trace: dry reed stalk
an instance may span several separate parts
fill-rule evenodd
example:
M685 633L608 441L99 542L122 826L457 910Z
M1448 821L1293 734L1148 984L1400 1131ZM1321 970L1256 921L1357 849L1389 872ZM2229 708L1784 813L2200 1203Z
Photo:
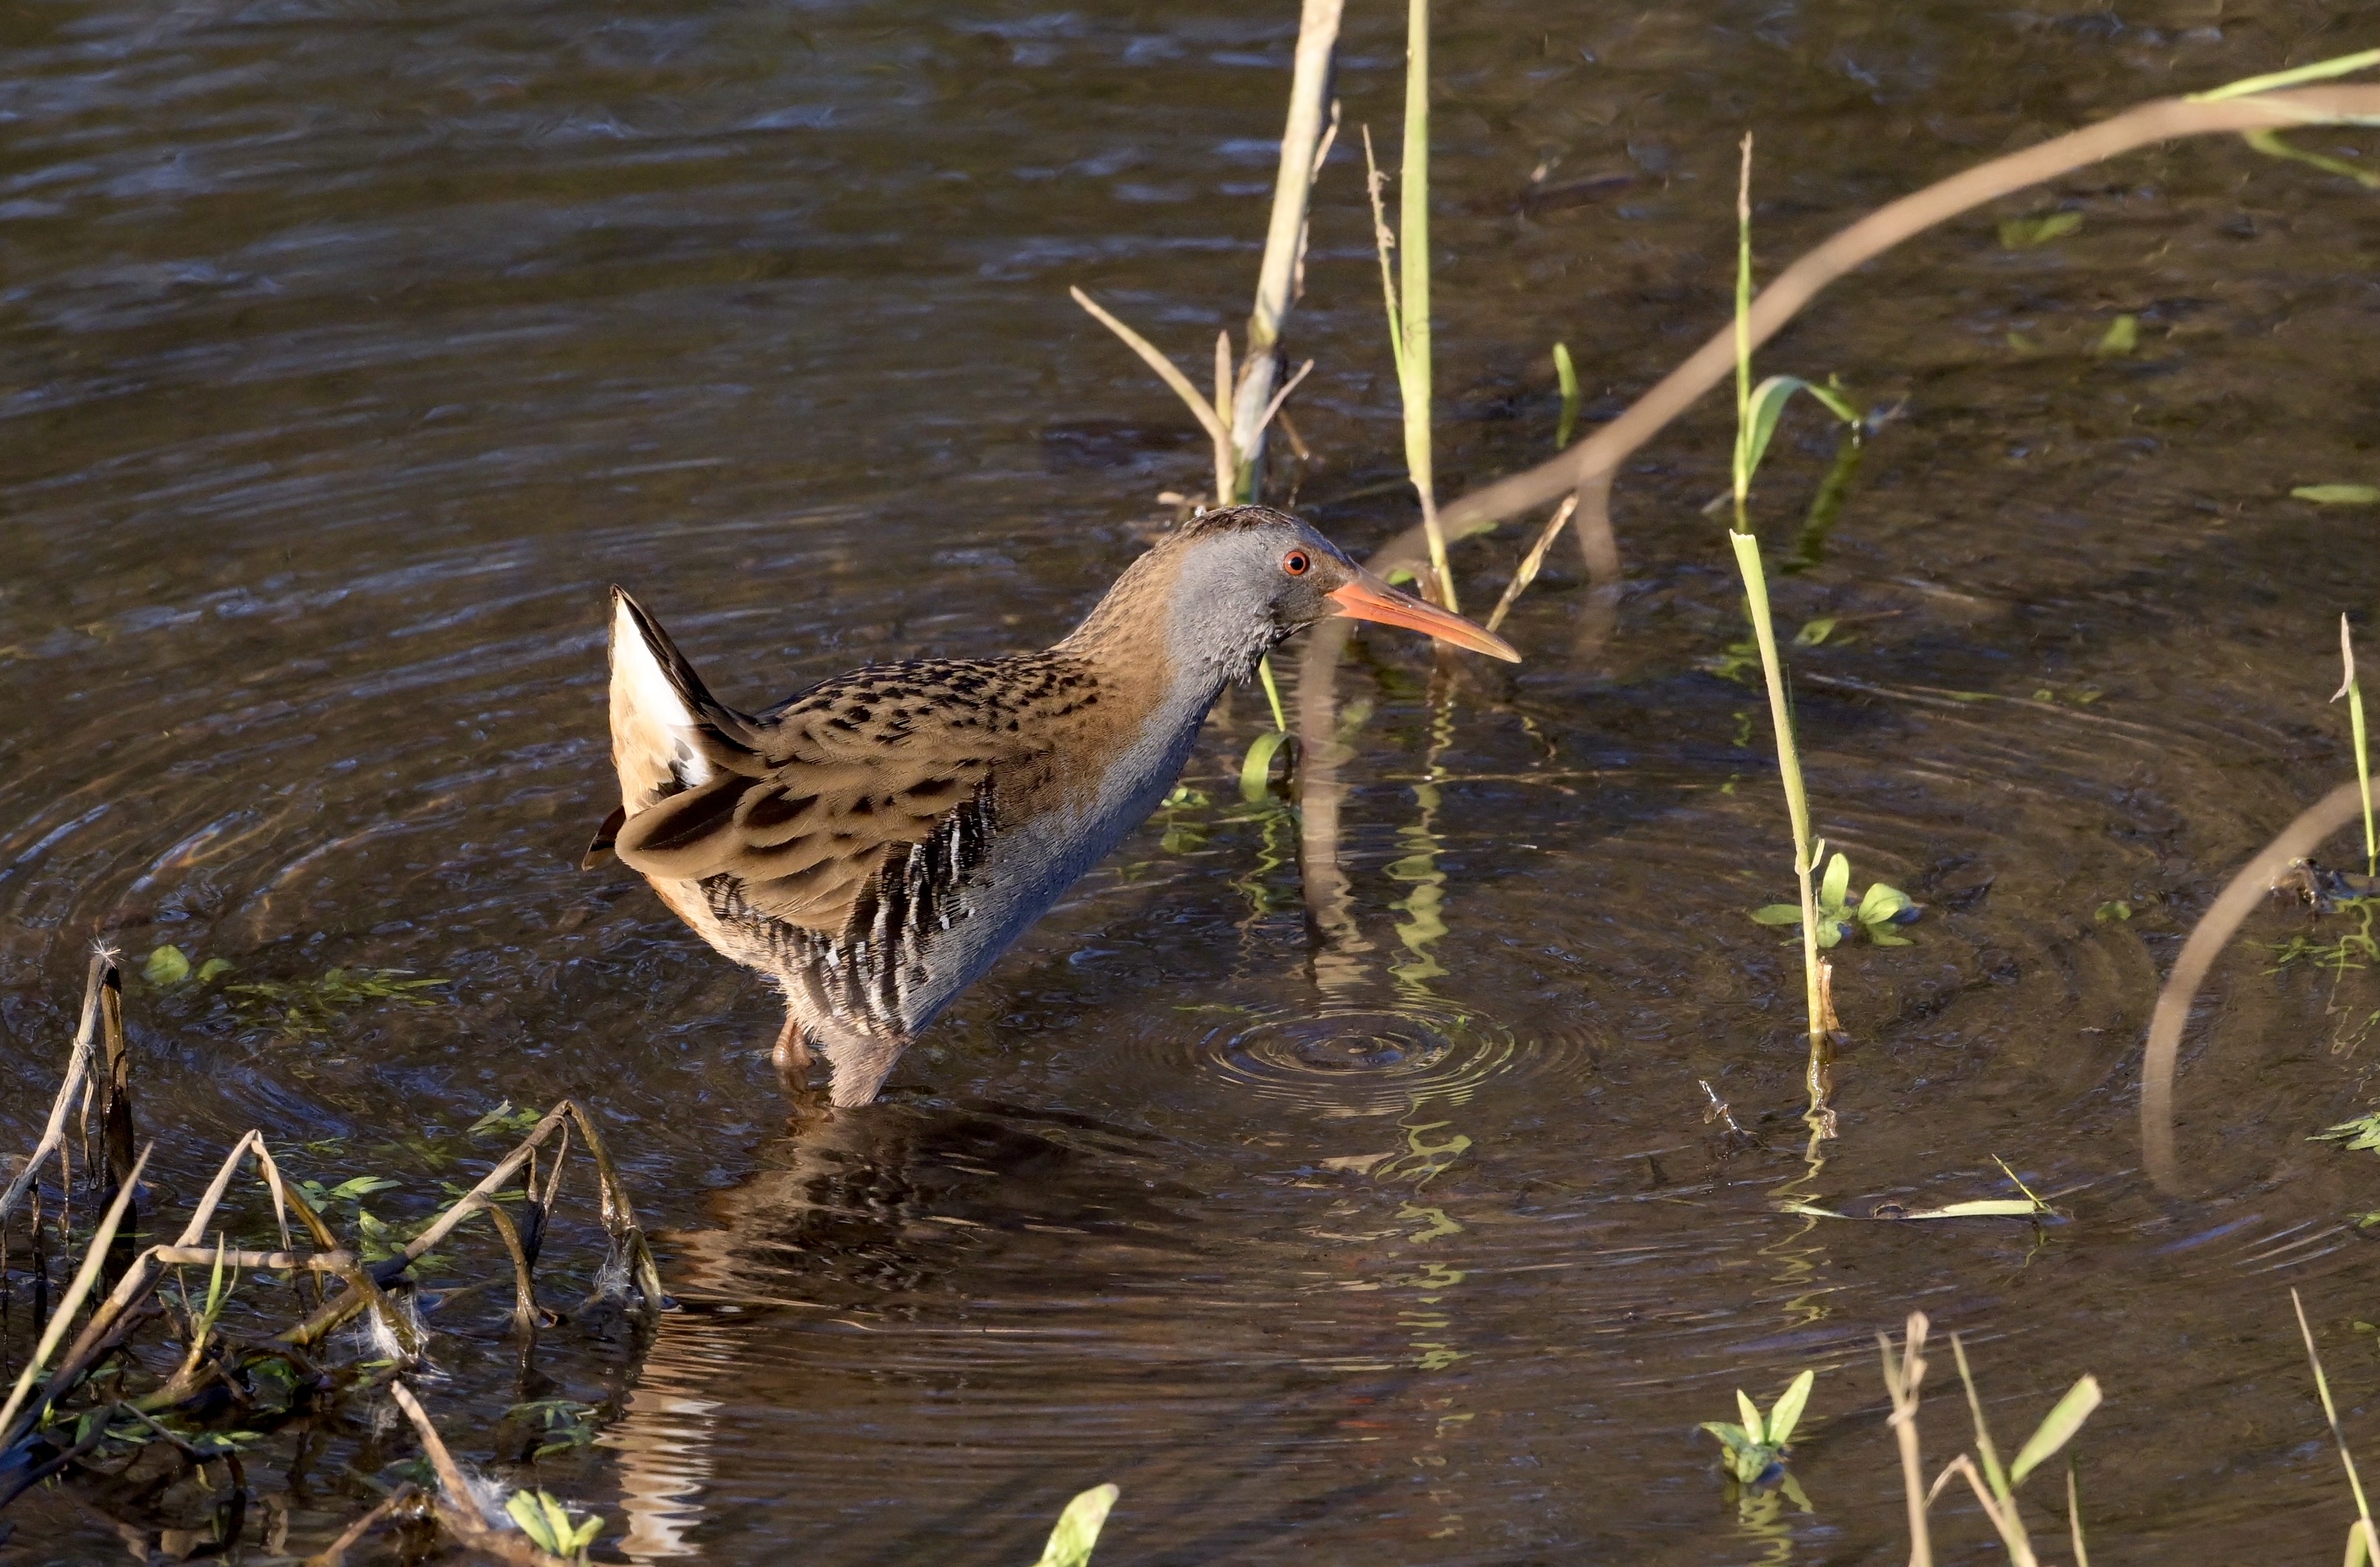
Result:
M1245 468L1234 475L1235 492L1252 498L1256 471L1260 466L1266 431L1289 386L1279 385L1279 346L1287 315L1300 294L1309 221L1310 194L1337 128L1330 100L1331 64L1345 0L1304 0L1293 62L1292 89L1264 252L1245 338L1238 385L1232 400L1231 441Z
M16 1445L19 1409L27 1411L27 1423L37 1423L56 1391L60 1379L56 1374L44 1380L42 1399L28 1409L27 1401L34 1381L83 1304L94 1289L114 1238L130 1205L132 1195L150 1150L142 1150L94 1233L77 1275L53 1314L38 1343L4 1403L0 1403L0 1454ZM75 1359L71 1350L61 1369Z
M1214 390L1211 398L1200 393L1164 353L1076 286L1068 291L1080 306L1118 336L1175 393L1207 433L1214 450L1216 505L1255 500L1266 430L1305 370L1281 383L1279 346L1288 315L1301 291L1312 188L1337 131L1337 112L1328 97L1332 59L1345 0L1304 0L1293 61L1291 97L1264 250L1245 347L1235 369L1227 333L1217 344Z
M2154 1183L2169 1193L2181 1190L2174 1147L2173 1088L2179 1047L2192 1005L2213 964L2253 908L2268 894L2275 878L2293 861L2304 857L2333 833L2360 818L2363 803L2360 784L2344 784L2302 812L2232 878L2194 927L2156 1000L2144 1052L2141 1104L2141 1129L2144 1164Z
M1889 1423L1896 1437L1902 1472L1911 1548L1910 1567L1933 1567L1919 1427L1917 1424L1922 1383L1927 1366L1922 1353L1930 1324L1924 1312L1912 1312L1907 1319L1902 1349L1897 1353L1888 1334L1877 1333L1885 1382L1893 1406Z
M54 1099L41 1139L4 1192L0 1190L0 1225L5 1222L37 1180L45 1161L63 1149L67 1112L79 1090L83 1089L92 1060L94 1040L98 1030L105 978L115 971L115 952L103 946L94 950L89 964L85 994L65 1077Z
M432 1500L440 1523L468 1549L483 1552L520 1567L574 1567L570 1561L543 1550L516 1530L493 1526L481 1515L472 1488L415 1395L401 1380L390 1383L390 1394L413 1425L440 1483L440 1493Z

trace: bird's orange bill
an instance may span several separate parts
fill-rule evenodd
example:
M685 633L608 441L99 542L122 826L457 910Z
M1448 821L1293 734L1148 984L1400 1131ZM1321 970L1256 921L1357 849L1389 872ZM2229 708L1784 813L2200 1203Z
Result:
M1390 586L1367 573L1328 594L1343 616L1413 629L1454 645L1510 662L1520 662L1520 655L1508 642L1466 620Z

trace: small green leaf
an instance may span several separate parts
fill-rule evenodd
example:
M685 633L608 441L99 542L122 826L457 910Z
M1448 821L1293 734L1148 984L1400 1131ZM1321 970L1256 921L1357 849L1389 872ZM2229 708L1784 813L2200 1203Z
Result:
M1913 906L1913 900L1899 890L1882 882L1871 883L1863 896L1856 911L1856 917L1864 925L1873 926L1892 921Z
M1289 736L1279 729L1261 734L1248 748L1239 773L1239 785L1243 799L1251 804L1262 802L1267 794L1273 757L1281 750Z
M2060 211L2041 216L2003 220L1998 225L1999 242L2003 248L2012 249L2035 248L2074 232L2082 225L2082 213Z
M1837 617L1819 617L1804 623L1793 638L1792 646L1801 647L1814 647L1824 643L1832 633L1839 622Z
M2354 483L2325 483L2295 487L2289 492L2293 497L2325 504L2366 504L2380 503L2380 486Z
M1798 905L1774 904L1752 911L1751 917L1757 923L1772 926L1798 925L1802 917L1802 910Z
M572 1555L577 1552L578 1537L564 1506L542 1490L516 1491L505 1502L505 1511L525 1535L541 1549L557 1556Z
M166 944L155 948L148 956L142 969L142 978L153 986L178 985L190 976L191 966L186 954L176 946Z
M2135 315L2127 313L2116 317L2095 346L2095 353L2103 357L2125 357L2136 352L2138 345L2138 319Z
M1750 395L1737 449L1738 479L1747 487L1764 457L1785 407L1794 392L1805 392L1823 405L1840 420L1856 427L1863 421L1856 408L1837 391L1797 377L1780 375L1768 378L1755 388Z
M1750 1442L1762 1445L1767 1439L1762 1416L1755 1403L1741 1390L1737 1390L1737 1397L1745 1432Z
M1121 1493L1114 1484L1105 1484L1080 1493L1069 1502L1053 1530L1036 1567L1086 1567L1108 1514Z
M2061 1449L2102 1402L2102 1393L2095 1376L2083 1376L2047 1415L2018 1453L2010 1470L2010 1486L2020 1485L2033 1470Z
M1827 864L1819 893L1820 908L1830 912L1845 906L1849 890L1850 868L1846 855L1837 851Z
M1581 389L1574 364L1565 343L1556 342L1552 351L1561 399L1561 407L1555 443L1558 449L1567 447L1574 431L1582 402Z
M1878 926L1869 926L1867 929L1868 938L1872 944L1886 947L1912 946L1916 943L1912 939L1900 935Z
M1770 1445L1780 1449L1787 1445L1807 1403L1815 1379L1815 1371L1804 1369L1774 1403L1767 1422L1765 1438Z
M2095 912L2095 920L2103 923L2113 921L2127 921L2131 919L2134 912L2129 903L2121 900L2113 900L2100 905Z
M1840 944L1845 933L1843 925L1838 920L1828 918L1820 921L1816 934L1816 946L1821 950L1830 950Z
M208 959L197 968L194 977L199 983L208 983L224 974L233 971L234 966L227 960L217 957Z

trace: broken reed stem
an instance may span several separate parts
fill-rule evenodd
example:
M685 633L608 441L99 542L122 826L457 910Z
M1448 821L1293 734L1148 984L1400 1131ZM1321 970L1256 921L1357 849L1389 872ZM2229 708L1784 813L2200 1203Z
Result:
M2360 815L2363 792L2358 784L2344 784L2302 812L2231 879L2193 928L2156 1001L2144 1054L2140 1114L2144 1165L2155 1183L2168 1193L2180 1191L2173 1127L2173 1087L2179 1047L2191 1007L2212 966L2246 917L2267 894L2275 877Z
M483 1551L521 1567L572 1567L568 1561L542 1550L517 1530L492 1525L481 1515L471 1486L415 1395L400 1379L388 1384L391 1395L413 1426L440 1484L440 1494L432 1500L440 1523L469 1549Z
M601 1218L613 1245L621 1255L643 1300L642 1311L648 1321L660 1311L663 1296L657 1269L628 1198L592 1119L574 1101L566 1099L556 1104L490 1172L431 1222L396 1255L363 1271L376 1286L391 1282L476 1211L493 1208L492 1195L513 1177L556 1128L575 1124L597 1170ZM353 1291L331 1299L303 1323L281 1336L285 1342L301 1344L314 1343L372 1300Z
M136 1160L128 1178L122 1184L91 1241L76 1277L52 1315L42 1336L0 1411L0 1453L15 1445L17 1415L25 1406L33 1382L95 1286L115 1233L128 1209L140 1173L152 1150L144 1148ZM57 1390L58 1377L51 1377L44 1385L43 1398L31 1417L37 1420ZM67 1361L70 1365L75 1357L71 1351Z
M1914 236L1991 201L2147 145L2188 136L2380 120L2380 87L2325 86L2209 101L2179 97L2156 100L2089 127L1978 165L1876 210L1806 253L1778 275L1754 302L1748 326L1753 347L1767 341L1828 285ZM1731 321L1615 419L1555 458L1466 494L1440 509L1439 522L1447 541L1469 537L1575 490L1583 496L1577 524L1588 537L1609 523L1597 504L1622 463L1734 370L1736 331ZM1381 572L1427 558L1427 539L1417 527L1390 541L1366 563Z
M1911 1547L1910 1567L1933 1567L1927 1515L1928 1496L1924 1479L1918 1417L1922 1383L1927 1366L1922 1353L1930 1323L1923 1312L1912 1312L1907 1319L1903 1347L1897 1354L1888 1334L1876 1335L1883 1364L1883 1376L1893 1408L1889 1421L1898 1444L1902 1471Z
M1286 318L1298 295L1309 219L1310 194L1336 129L1335 113L1326 119L1332 59L1345 0L1304 0L1293 61L1291 94L1265 247L1246 334L1239 382L1231 407L1231 439L1239 459L1232 489L1217 491L1222 501L1253 500L1261 462L1265 431L1278 409L1279 346Z
M89 1074L99 1021L105 977L115 971L115 954L110 948L95 948L89 962L85 992L77 1031L72 1044L66 1075L54 1099L41 1139L0 1197L0 1225L4 1223L36 1182L45 1161L64 1146L67 1111Z
M1300 292L1312 188L1338 126L1335 104L1326 117L1330 66L1345 0L1304 0L1293 69L1292 91L1267 237L1245 348L1234 377L1227 333L1218 347L1216 386L1210 402L1164 354L1076 287L1068 290L1076 302L1124 342L1172 389L1206 430L1214 446L1216 505L1226 506L1256 499L1265 431L1291 387L1279 387L1279 346L1287 316Z
M1536 541L1524 558L1484 625L1489 632L1496 631L1520 595L1535 579L1551 545L1564 524L1577 508L1578 499L1575 493L1565 497Z

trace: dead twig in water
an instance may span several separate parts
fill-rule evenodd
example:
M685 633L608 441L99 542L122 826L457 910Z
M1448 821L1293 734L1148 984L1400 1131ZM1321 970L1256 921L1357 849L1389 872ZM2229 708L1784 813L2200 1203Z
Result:
M2179 1047L2190 1009L2213 964L2253 908L2265 897L2277 877L2338 831L2361 818L2362 788L2352 783L2341 785L2305 810L2232 878L2192 930L2158 996L2146 1043L2143 1070L2141 1128L2144 1163L2153 1182L2168 1193L2181 1190L2174 1146L2173 1087Z

